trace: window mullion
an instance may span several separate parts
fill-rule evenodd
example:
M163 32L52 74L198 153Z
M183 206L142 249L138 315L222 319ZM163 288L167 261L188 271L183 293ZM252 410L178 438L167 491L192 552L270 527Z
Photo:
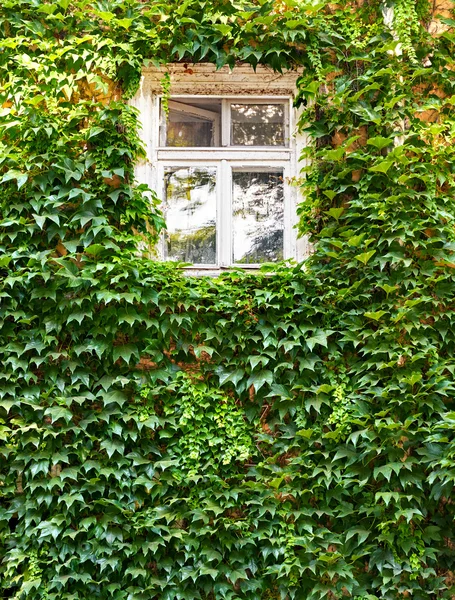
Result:
M231 247L232 243L232 234L231 230L232 224L232 193L231 168L227 160L221 160L219 181L220 181L218 197L219 198L217 223L219 252L219 265L222 267L230 266L231 262L232 251Z
M230 145L230 101L227 99L223 99L222 102L221 125L221 144L224 148Z
M293 125L291 122L291 116L292 112L291 107L291 102L290 100L284 104L285 112L285 119L284 123L285 127L285 145L290 148L292 144L291 135L291 128Z

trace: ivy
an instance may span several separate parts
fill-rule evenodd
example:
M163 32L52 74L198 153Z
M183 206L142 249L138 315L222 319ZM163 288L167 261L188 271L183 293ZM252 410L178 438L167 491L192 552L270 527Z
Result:
M427 2L347 3L286 1L186 2L4 0L0 9L0 274L0 589L4 598L60 600L64 598L169 599L432 599L453 597L455 415L454 396L454 130L454 20L436 20ZM313 240L314 254L303 264L271 265L255 275L235 269L215 279L184 277L179 265L149 259L164 223L154 191L134 181L134 164L144 156L137 132L137 112L125 102L138 90L142 65L201 60L234 67L237 61L266 64L278 71L298 65L305 67L298 81L301 128L310 140L304 155L299 228ZM383 22L386 7L393 8L393 21ZM429 24L439 26L437 38L428 34Z

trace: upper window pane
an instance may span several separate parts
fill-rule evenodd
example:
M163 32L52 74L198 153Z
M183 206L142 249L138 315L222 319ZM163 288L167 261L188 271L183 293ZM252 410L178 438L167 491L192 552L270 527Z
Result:
M160 145L168 147L211 147L220 145L220 132L221 100L213 99L201 100L195 99L187 100L169 100L169 115L162 114L160 136Z
M284 104L242 104L231 104L231 145L254 146L285 146L285 115Z

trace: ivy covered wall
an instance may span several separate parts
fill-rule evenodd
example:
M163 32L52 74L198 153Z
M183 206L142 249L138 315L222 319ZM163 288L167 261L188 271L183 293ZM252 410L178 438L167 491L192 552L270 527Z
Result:
M450 13L422 0L330 4L292 0L187 2L2 0L0 11L0 159L1 163L0 262L0 590L3 598L60 600L83 599L352 599L451 598L454 593L454 541L455 416L454 395L454 172L455 36ZM311 235L316 250L305 265L281 265L256 276L236 271L216 279L183 277L179 267L138 256L138 241L152 243L163 224L153 193L134 183L133 168L141 153L135 111L125 103L137 89L143 63L161 64L180 60L235 65L236 61L266 64L278 70L300 64L306 70L298 82L304 112L301 126L311 137L302 178L301 232Z

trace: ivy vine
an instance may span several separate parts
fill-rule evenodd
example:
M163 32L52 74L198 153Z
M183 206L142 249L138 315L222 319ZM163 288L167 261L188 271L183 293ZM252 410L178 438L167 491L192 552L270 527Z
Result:
M77 598L127 600L302 599L450 599L454 594L455 328L454 91L455 21L446 15L438 21L427 1L314 3L298 0L147 2L136 0L3 0L0 9L0 363L0 590L4 598L59 600ZM301 181L300 232L311 237L315 251L305 264L279 264L254 274L234 270L216 279L184 277L178 264L150 261L140 250L154 244L164 224L155 192L134 181L134 164L143 156L135 110L126 103L138 88L143 64L207 60L217 65L266 64L278 71L303 65L296 102L302 107L301 129L310 137ZM383 20L386 6L394 9L392 26Z

